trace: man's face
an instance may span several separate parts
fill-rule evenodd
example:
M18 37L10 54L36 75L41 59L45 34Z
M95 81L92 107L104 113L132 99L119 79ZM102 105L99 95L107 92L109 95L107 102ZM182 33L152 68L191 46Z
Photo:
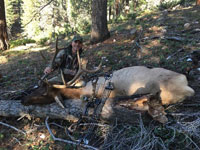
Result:
M77 52L76 51L81 49L82 48L82 44L78 39L77 41L73 41L72 44L72 48L73 52Z

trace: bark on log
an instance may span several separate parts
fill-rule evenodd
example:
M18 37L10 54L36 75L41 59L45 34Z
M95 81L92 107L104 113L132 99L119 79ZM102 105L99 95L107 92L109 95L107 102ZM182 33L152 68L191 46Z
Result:
M86 104L86 103L81 100L77 99L73 100L64 100L65 108L66 109L62 109L57 103L53 103L48 105L41 105L43 106L36 105L26 106L22 105L20 101L18 100L0 100L0 116L11 117L19 117L27 114L28 115L36 117L44 118L48 116L51 118L56 119L62 119L70 121L77 121L82 114L83 114ZM132 123L130 124L138 123L138 120L140 116L141 115L143 119L144 123L146 123L153 119L147 114L148 113L129 110L125 108L114 104L112 99L108 99L110 100L107 100L103 108L100 116L102 120L110 122L114 122L117 120L116 119L121 122ZM91 108L90 108L88 112L88 115L92 115L95 109Z

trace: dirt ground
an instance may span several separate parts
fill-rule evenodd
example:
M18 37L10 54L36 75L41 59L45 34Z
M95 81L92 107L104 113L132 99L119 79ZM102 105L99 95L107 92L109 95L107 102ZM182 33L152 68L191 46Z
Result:
M129 20L119 23L114 26L110 27L111 37L105 41L91 46L88 40L88 36L84 36L85 45L84 57L89 59L89 68L98 64L98 63L102 57L104 58L102 74L108 72L110 73L114 70L129 66L142 65L153 67L161 67L185 74L188 78L189 84L195 91L195 96L181 103L174 106L168 113L178 112L199 113L200 103L200 66L199 62L200 58L200 7L191 6L189 7L181 7L152 13L146 13L142 16L138 17L134 20ZM0 99L3 100L14 99L23 94L23 92L37 84L38 76L43 76L43 71L47 64L41 56L40 52L46 56L47 60L51 59L55 50L55 43L47 46L40 46L33 44L27 44L27 45L14 48L0 53ZM25 135L5 126L0 125L0 150L20 149L56 149L60 150L65 149L78 149L74 147L61 142L54 142L46 128L44 123L44 119L36 118L29 119L23 118L20 120L16 120L19 118L5 117L0 117L0 122L4 122L24 131L29 131L29 134ZM52 129L55 134L61 138L64 138L63 129L56 125ZM66 126L70 124L69 122L60 120L50 120L53 122L62 126ZM60 47L63 47L68 41L68 39L64 39L59 42Z

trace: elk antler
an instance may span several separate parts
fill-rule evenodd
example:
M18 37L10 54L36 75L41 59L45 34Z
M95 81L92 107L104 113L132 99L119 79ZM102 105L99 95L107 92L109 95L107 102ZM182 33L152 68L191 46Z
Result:
M47 86L47 93L49 89L50 88L54 86L52 85L48 82L49 81L44 79L49 75L47 74L46 74L41 77L39 82L38 83L39 86L41 81L42 81L47 84L48 88ZM54 54L53 58L51 62L51 66L53 66L56 56L58 53L60 49L58 47L58 37L57 35L56 44L56 50ZM58 105L62 107L60 108L64 108L64 107L61 101L62 101L62 100L61 96L57 95L54 97L54 99L58 104Z
M90 70L86 69L86 67L87 63L83 65L81 62L80 55L79 56L79 51L77 51L77 56L78 60L79 68L76 74L72 80L68 82L67 81L67 85L72 85L82 74L83 73L85 72L90 73L94 73L100 70L101 69L102 61L100 63L96 69L92 70Z
M57 35L56 42L56 50L54 54L53 58L50 65L53 66L56 56L58 53L60 49L58 47L58 37ZM39 80L38 85L40 85L42 80L43 82L44 80L49 74L45 74L40 78L40 82Z
M78 60L79 68L76 74L73 79L69 81L66 83L64 79L64 75L62 71L61 70L61 75L64 85L53 85L53 87L58 88L65 88L70 86L85 72L90 73L94 73L100 70L102 65L102 60L96 69L92 70L90 70L86 69L87 62L84 63L86 64L82 64L81 61L79 53L79 51L77 51L77 56Z

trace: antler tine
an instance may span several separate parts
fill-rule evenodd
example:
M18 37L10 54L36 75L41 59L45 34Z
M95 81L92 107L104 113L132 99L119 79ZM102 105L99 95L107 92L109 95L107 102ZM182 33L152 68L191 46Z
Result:
M77 55L79 64L79 68L81 68L84 72L93 73L94 73L100 70L102 65L102 59L101 61L97 68L93 70L90 70L86 69L86 64L85 67L82 66L80 56L78 51L77 50Z
M53 65L54 62L57 54L59 52L58 43L58 37L57 35L56 42L56 50L53 58L51 64Z
M79 64L79 68L81 68L84 72L93 73L94 73L100 70L102 65L102 59L101 61L97 68L93 70L90 70L86 69L86 65L87 66L86 64L84 68L83 69L81 62L80 56L78 51L77 50L77 55Z
M86 66L83 68L81 63L80 54L79 56L79 51L77 51L77 55L79 67L77 74L75 76L71 81L67 82L67 86L68 84L69 86L75 82L82 74L83 72L94 73L100 70L101 69L102 61L100 63L98 67L94 70L88 70L87 71Z
M85 68L82 68L83 71L90 73L94 73L100 70L102 66L102 59L101 61L97 68L93 70L89 70Z
M59 51L58 44L58 37L57 35L56 42L56 49L55 53L51 62L51 65L52 67L55 60L56 56ZM45 74L39 79L41 80L38 82L39 86L41 82L40 81L42 81L50 74Z
M73 79L68 82L67 81L67 85L69 85L69 86L75 82L81 75L83 72L80 58L79 51L80 50L77 50L77 54L78 62L79 67L77 72Z

